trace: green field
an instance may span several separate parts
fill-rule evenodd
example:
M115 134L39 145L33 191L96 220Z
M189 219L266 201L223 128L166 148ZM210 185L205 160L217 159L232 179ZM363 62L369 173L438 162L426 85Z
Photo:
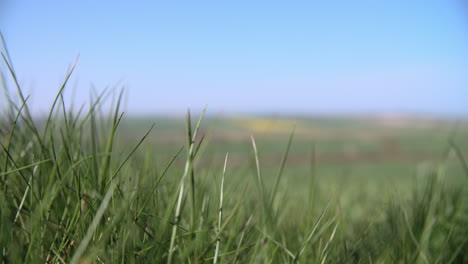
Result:
M468 170L465 158L468 154L467 123L453 120L408 116L315 116L308 117L220 116L175 118L160 117L125 117L117 102L109 113L102 113L99 98L78 112L68 111L60 93L47 117L37 117L31 114L24 96L18 88L18 102L8 99L0 120L0 259L5 263L295 263L468 263Z
M269 117L242 117L205 117L201 131L205 136L200 155L195 164L196 169L218 171L222 168L225 154L229 153L229 166L232 170L255 174L254 154L251 137L256 140L261 170L272 178L276 175L287 147L289 136L293 135L282 178L285 183L296 192L308 191L303 184L313 177L326 188L348 189L365 184L369 189L367 196L374 192L377 197L368 197L379 199L394 192L402 191L407 193L417 181L427 178L427 174L442 164L447 172L443 179L446 184L457 184L466 180L462 167L452 151L447 155L452 140L461 150L467 151L468 141L466 136L468 128L462 121L437 119L409 116L389 117L383 116L366 117L352 116L348 117L336 116L287 118ZM161 163L170 158L170 153L174 153L185 144L185 122L183 118L168 119L157 117L135 118L122 122L120 137L137 142L136 134L143 134L151 122L156 124L154 132L146 139L158 153L156 160ZM265 176L265 184L269 185L270 177Z

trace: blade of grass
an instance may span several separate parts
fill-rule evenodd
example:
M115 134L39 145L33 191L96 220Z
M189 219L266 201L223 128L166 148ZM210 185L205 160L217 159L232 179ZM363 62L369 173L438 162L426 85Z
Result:
M204 136L196 148L195 143L198 132L206 110L206 105L198 120L192 135L190 116L190 111L188 111L187 118L187 137L190 141L190 145L193 148L189 150L188 155L191 161L192 165L190 169L191 181L192 205L191 223L191 227L192 231L195 227L196 211L196 200L195 175L193 163L196 155L203 141Z
M239 241L237 245L237 250L238 252L241 248L245 235L246 232L248 227L250 227L250 224L253 218L253 215L251 215L248 219L243 228L241 233ZM233 263L237 263L238 260L240 256L239 253L237 253L235 258L233 262Z
M0 38L2 42L2 47L4 48L6 56L6 59L11 66L12 70L13 68L13 64L8 50L8 46L6 44L5 39L2 32L0 32Z
M420 255L425 263L429 263L429 262L424 252L421 250L422 248L420 244L416 238L412 229L411 225L409 221L409 218L405 210L402 208L403 213L406 226L409 234L412 241L416 247L418 255L419 257Z
M184 147L181 147L177 153L175 154L171 160L166 166L161 175L153 186L149 194L146 199L143 203L136 217L138 219L146 207L146 206L156 189L159 185L161 181L164 177L166 174L168 170L172 165L176 159L180 154L182 151Z
M239 199L234 208L227 218L226 219L221 228L206 246L202 253L196 258L195 262L196 262L204 258L205 254L207 253L209 249L219 237L224 230L230 222L240 207L243 202L243 199ZM244 193L245 195L245 190Z
M267 203L266 205L264 186L261 171L259 162L259 158L257 148L254 138L252 134L251 139L253 148L256 167L257 185L261 198L264 211L266 212L267 208Z
M242 252L255 246L255 244L251 244L253 245L247 245L249 246L242 247L238 249L221 254L217 257L222 257L237 253L238 254ZM204 259L205 262L211 260L215 258L216 257L209 257Z
M30 113L30 111L23 94L20 86L18 82L17 77L12 67L5 56L2 51L1 55L7 67L9 72L13 79L15 85L17 89L17 92L21 100L21 103L25 105L24 106L25 113L27 117L24 119L29 128L30 128L37 139L43 153L45 156L45 147L39 135L39 133L36 126ZM7 56L9 57L8 53Z
M220 233L222 221L223 209L223 198L224 182L226 170L227 162L228 158L228 154L226 154L222 175L220 191L220 204L219 209L218 224L218 228L217 232ZM215 255L213 261L214 264L218 263L217 262L218 257L220 249L220 238L218 237L216 244Z
M105 192L105 189L107 185L109 174L108 176L109 170L109 168L111 160L111 154L113 149L115 133L116 133L117 127L122 117L123 113L119 116L119 112L120 106L122 99L123 90L122 90L119 95L114 112L113 119L111 127L111 130L109 135L107 144L106 151L109 155L105 157L103 161L103 165L101 166L103 169L101 173L101 194Z
M117 169L110 178L108 182L107 183L106 187L113 181L122 168L130 158L136 151L144 141L150 133L154 127L155 125L154 123L150 128L140 140L138 143L127 156Z
M172 262L173 255L175 247L175 243L177 230L177 226L179 225L181 209L184 191L185 186L183 185L190 172L191 177L192 197L192 203L191 228L193 231L194 222L195 206L195 187L194 174L192 170L194 156L193 155L194 150L195 136L197 135L205 110L201 114L195 129L192 135L190 111L188 111L186 120L187 134L187 142L188 146L187 159L185 165L184 172L180 182L178 191L179 193L177 200L174 223L171 237L169 251L167 261L168 264Z
M12 124L9 133L9 138L8 136L7 146L5 147L7 152L10 152L11 142L13 138L18 121L22 111L24 108L29 97L29 95L22 104L18 111ZM7 171L8 167L8 156L5 156L5 160L3 170ZM3 182L7 181L5 180L7 179L3 179Z
M78 54L70 70L67 74L55 98L49 111L49 114L46 121L44 130L43 137L42 141L45 141L46 133L50 124L55 106L56 105L64 90L68 81L74 70L78 62L79 56L79 54Z
M278 174L276 178L274 186L270 196L268 208L270 208L272 205L277 192L277 189L281 178L283 174L283 172L288 156L292 142L292 141L294 137L296 126L294 126L289 136L287 145L286 150L283 155L283 156Z
M257 227L257 230L261 232L263 236L267 238L268 240L272 242L281 249L293 260L295 259L296 255L284 245L279 242L272 237L264 231Z
M17 172L19 172L26 169L42 164L50 161L50 159L46 159L48 160L44 160L34 163L12 170L6 172L0 173L0 176L8 175Z
M16 222L19 216L25 200L27 195L30 188L30 186L33 175L31 175L29 180L28 185L27 185L22 198L20 203L17 209L13 223L14 224L16 224Z
M294 262L296 262L298 261L300 256L303 252L306 246L311 240L323 218L329 207L335 195L335 192L330 199L328 201L325 207L322 211L320 215L316 221L306 239L302 244L300 248L297 253L296 253L294 258Z
M103 216L105 211L106 210L112 196L117 183L113 181L113 183L109 188L106 193L87 231L83 239L80 243L78 247L70 261L71 264L75 264L79 262L82 255L88 246L91 239L93 235L99 224L99 222Z
M329 252L330 246L335 236L336 231L339 224L339 221L335 226L326 245L325 246L320 257L320 263L322 264L326 263L326 260Z

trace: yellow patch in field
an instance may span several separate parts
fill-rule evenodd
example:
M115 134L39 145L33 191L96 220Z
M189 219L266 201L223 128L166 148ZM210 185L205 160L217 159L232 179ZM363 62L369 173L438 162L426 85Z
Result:
M274 133L290 133L295 125L299 128L298 124L295 120L283 119L277 119L255 118L240 118L236 119L236 123L240 125L241 127L246 128L251 131L259 133L263 132Z

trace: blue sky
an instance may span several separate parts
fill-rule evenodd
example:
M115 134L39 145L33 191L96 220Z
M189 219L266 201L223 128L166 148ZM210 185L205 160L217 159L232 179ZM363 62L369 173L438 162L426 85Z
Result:
M28 1L0 0L0 29L5 36L14 65L24 90L32 96L32 104L39 111L44 111L53 99L66 72L79 53L80 58L66 95L78 104L87 101L92 85L98 91L108 86L126 87L125 111L136 114L165 113L183 113L187 108L200 109L207 103L210 112L241 113L373 113L399 112L468 115L468 13L468 5L459 0L393 1Z

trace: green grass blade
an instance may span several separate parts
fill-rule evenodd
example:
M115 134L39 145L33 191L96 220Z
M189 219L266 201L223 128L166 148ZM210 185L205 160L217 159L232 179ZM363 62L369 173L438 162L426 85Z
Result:
M228 158L228 154L226 154L226 155L223 168L221 183L220 190L220 202L218 220L218 227L217 232L220 233L221 228L222 224L223 206L223 200L224 192L223 194L224 188L224 182L226 170L227 162ZM220 250L220 239L219 236L216 242L215 257L214 255L213 263L216 264L218 259L218 257Z
M50 161L50 159L46 159L48 160L44 160L34 163L30 164L26 166L21 167L16 169L11 170L6 172L0 173L0 176L4 176L7 175L27 169Z
M283 172L288 156L291 147L295 132L295 125L289 136L287 145L286 150L283 155L280 167L276 178L275 183L270 196L269 203L269 209L273 203L274 199L276 195L279 183L283 174Z
M106 187L113 181L122 168L127 162L130 158L136 151L145 140L152 130L154 128L155 124L153 124L150 128L140 140L137 144L127 156L121 163L117 169L110 178L108 182L107 183Z
M136 217L138 219L146 207L149 201L156 189L159 185L161 181L164 177L169 169L180 154L182 151L184 147L181 147L178 152L177 152L166 166L156 182L151 189L150 194L151 195L148 195L146 199L143 203L141 207L139 212Z
M80 55L78 55L70 70L67 74L58 92L57 93L55 98L49 111L49 113L46 121L44 130L43 137L42 141L45 141L46 133L48 130L52 117L55 107L59 99L62 95L67 83L75 68L78 62L79 56Z
M251 135L251 140L254 152L255 163L256 167L256 174L257 184L263 205L264 210L268 209L265 201L265 196L264 185L262 177L262 175L260 167L259 158L257 148L254 137L252 136Z
M313 226L306 239L302 244L300 248L297 253L296 252L294 259L296 263L298 261L300 256L303 252L306 246L311 240L320 224L325 214L330 206L331 202L333 199L335 195L334 193L333 195L328 201L325 207L322 211L320 215Z
M93 235L99 224L99 222L103 216L106 209L107 209L117 183L114 182L109 188L102 201L91 223L86 232L86 234L83 239L80 243L78 247L70 261L71 264L75 264L79 262L81 257L88 246L91 239Z

